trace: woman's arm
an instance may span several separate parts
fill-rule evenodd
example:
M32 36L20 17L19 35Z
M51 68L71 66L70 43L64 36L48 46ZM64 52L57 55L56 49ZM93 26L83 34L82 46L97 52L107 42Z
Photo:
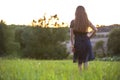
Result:
M73 30L74 29L70 28L70 38L72 51L74 53L75 52L74 43L74 37Z
M97 29L90 21L90 26L92 29L93 30L90 36L88 37L90 38L94 36L97 31Z
M71 47L74 47L74 37L73 30L74 29L70 28L70 35Z

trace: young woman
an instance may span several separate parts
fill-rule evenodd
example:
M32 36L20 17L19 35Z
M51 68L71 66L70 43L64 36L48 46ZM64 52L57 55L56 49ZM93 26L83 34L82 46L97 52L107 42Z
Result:
M81 71L82 69L82 63L84 63L84 68L86 69L88 66L88 61L93 60L95 58L93 52L92 53L92 48L90 40L91 37L96 33L97 29L90 21L87 16L87 14L84 7L82 6L78 6L76 9L75 15L75 19L71 21L70 26L70 35L72 50L74 54L73 58L73 62L79 61L78 62L78 66ZM88 29L89 27L92 28L92 32L91 35L88 36L87 33L88 35Z

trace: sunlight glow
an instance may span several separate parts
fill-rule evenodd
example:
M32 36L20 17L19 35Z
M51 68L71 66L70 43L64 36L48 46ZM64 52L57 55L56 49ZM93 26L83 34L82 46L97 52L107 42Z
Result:
M119 6L120 0L87 0L0 0L0 20L2 19L8 24L25 24L27 25L32 23L30 22L34 19L38 20L40 18L46 13L51 16L52 15L57 14L59 16L60 20L69 24L72 19L74 19L74 16L75 10L78 5L83 5L86 9L87 14L88 12L88 16L92 23L96 25L99 24L107 25L112 24L120 24L120 13L119 9L120 5Z

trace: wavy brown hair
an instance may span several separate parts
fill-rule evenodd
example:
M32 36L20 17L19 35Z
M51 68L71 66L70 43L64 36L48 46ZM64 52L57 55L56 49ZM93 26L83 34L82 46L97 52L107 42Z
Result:
M87 32L88 30L89 25L89 21L87 15L87 14L84 7L83 6L79 6L76 8L75 17L73 30L79 32Z

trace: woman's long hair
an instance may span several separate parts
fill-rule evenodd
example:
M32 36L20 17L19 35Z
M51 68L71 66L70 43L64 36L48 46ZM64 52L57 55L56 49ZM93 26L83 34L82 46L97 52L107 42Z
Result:
M84 7L83 6L79 6L76 8L75 17L73 30L79 32L87 32L89 25L89 21Z

